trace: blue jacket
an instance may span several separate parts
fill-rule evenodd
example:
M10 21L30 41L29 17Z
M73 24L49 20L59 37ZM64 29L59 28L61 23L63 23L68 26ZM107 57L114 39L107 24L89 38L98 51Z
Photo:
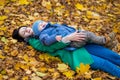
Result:
M58 35L61 35L63 37L72 33L76 31L75 28L67 26L67 25L56 24L52 24L48 23L46 27L41 31L39 38L42 43L43 44L48 46L58 41L56 39L55 37Z

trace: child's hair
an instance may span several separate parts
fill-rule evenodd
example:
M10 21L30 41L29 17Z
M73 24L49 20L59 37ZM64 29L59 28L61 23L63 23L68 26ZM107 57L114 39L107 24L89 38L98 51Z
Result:
M12 34L12 38L18 40L18 42L24 42L24 38L19 35L19 31L21 27L28 27L26 26L20 26L19 28L15 29L14 30Z

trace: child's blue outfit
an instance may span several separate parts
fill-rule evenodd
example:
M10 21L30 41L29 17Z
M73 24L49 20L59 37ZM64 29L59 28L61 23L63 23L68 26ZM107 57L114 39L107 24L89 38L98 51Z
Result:
M48 23L43 30L39 31L38 29L39 23L40 23L44 22L39 20L35 22L32 27L33 31L35 35L39 36L39 40L43 43L42 44L46 45L50 45L56 42L57 42L56 37L56 36L61 35L63 37L68 35L76 31L76 29L72 27L70 27L66 25L56 24L52 24ZM88 31L82 31L87 34L85 35L87 36L85 41L79 42L71 42L67 49L70 50L68 49L72 49L73 46L73 48L80 47L81 47L86 44L86 42L94 43L101 44L105 44L105 37L101 36L97 36L93 33Z

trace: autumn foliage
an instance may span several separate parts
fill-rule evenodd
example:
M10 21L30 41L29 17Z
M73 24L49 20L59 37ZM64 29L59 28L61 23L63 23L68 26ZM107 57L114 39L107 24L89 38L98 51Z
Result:
M96 71L92 70L91 70L89 65L80 64L80 68L79 69L78 67L76 72L70 69L70 67L66 64L62 63L57 57L52 57L45 53L39 52L35 50L30 46L27 45L23 43L20 43L13 39L12 38L11 36L13 29L26 25L31 27L34 21L39 19L40 20L49 21L55 23L55 22L68 24L70 25L74 25L75 28L79 27L96 33L98 35L108 35L108 33L113 32L117 33L116 38L118 41L117 45L113 50L119 53L120 53L120 0L0 0L0 80L87 80L85 79L92 80L108 80L112 79L116 80L117 78L112 76L107 73L97 70Z

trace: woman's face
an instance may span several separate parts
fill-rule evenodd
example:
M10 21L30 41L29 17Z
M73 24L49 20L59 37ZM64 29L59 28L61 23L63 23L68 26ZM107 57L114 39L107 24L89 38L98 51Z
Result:
M21 27L19 30L19 35L24 38L26 38L32 35L33 35L33 31L32 28L28 27Z

